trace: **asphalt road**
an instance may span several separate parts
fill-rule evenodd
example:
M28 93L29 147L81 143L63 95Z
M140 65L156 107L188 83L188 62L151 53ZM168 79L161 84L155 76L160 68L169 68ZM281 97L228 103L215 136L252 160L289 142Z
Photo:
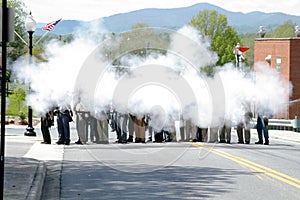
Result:
M300 160L300 143L272 138L270 146L253 144L256 140L256 135L252 134L252 144L246 145L236 144L236 133L232 134L232 144L194 143L176 143L116 144L112 143L107 145L101 144L76 145L72 142L71 146L51 145L40 145L41 136L25 138L18 135L18 131L12 130L10 136L7 136L7 154L14 156L24 156L44 160L48 168L44 191L42 199L156 199L268 199L298 199L300 195L300 172L299 168ZM77 139L75 130L72 129L73 142ZM53 139L57 130L52 130Z
M299 189L300 185L299 160L300 155L292 145L265 146L249 145L245 146L235 144L231 145L211 144L203 146L173 143L171 144L139 144L99 146L70 147L65 148L63 166L61 199L170 199L271 199L297 199L300 193Z

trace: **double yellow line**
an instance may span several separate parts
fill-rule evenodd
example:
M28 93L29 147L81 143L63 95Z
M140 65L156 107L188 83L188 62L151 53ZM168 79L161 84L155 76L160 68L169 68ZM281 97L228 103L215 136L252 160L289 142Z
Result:
M300 188L300 180L292 177L283 173L277 171L272 169L256 163L240 157L227 153L226 152L211 148L212 147L205 146L201 144L194 143L191 145L201 148L209 149L209 151L223 157L231 160L254 171L256 171L286 183L295 187Z

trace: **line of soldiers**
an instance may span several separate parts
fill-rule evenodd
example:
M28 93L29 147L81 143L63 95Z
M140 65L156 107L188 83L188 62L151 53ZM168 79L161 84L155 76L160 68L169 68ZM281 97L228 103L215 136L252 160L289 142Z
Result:
M199 127L193 124L191 119L185 120L181 119L179 123L179 140L177 140L175 124L175 121L171 121L166 125L162 126L161 129L154 128L149 115L136 116L132 114L124 113L120 113L113 111L106 111L92 113L83 109L82 105L77 104L74 108L76 118L75 122L78 135L78 141L74 142L77 144L86 144L88 141L88 133L90 133L90 141L99 144L109 144L109 126L111 127L111 131L116 133L117 143L123 143L133 142L137 143L156 142L174 142L178 141L189 142L208 142L231 143L231 138L232 124L231 120L225 120L222 126L216 127ZM56 143L70 145L70 129L69 124L72 120L72 111L69 109L56 109L47 113L41 119L41 128L44 140L42 143L47 144L51 144L49 129L54 123L54 115L57 115L57 120L59 139ZM239 144L250 144L250 131L251 127L250 122L252 118L252 113L247 112L241 122L237 124L236 128ZM259 141L257 144L262 144L262 131L258 131L259 135ZM269 144L268 137L264 128L265 144Z
M132 114L124 113L119 113L114 111L110 112L103 112L102 118L95 117L88 112L75 111L77 118L77 129L80 140L75 143L86 143L88 136L88 125L90 122L91 132L90 137L92 142L99 143L109 143L108 125L111 127L111 131L116 133L117 143L122 143L122 144L130 142L140 143L153 142L176 142L177 138L176 134L175 121L167 124L160 129L156 129L152 126L151 119L149 115L136 116ZM232 124L230 120L226 120L222 126L218 127L204 128L199 127L193 124L192 120L180 120L180 136L178 141L191 142L208 142L231 143L231 138ZM250 122L253 115L249 112L245 114L245 115L243 120L237 125L236 130L237 128L238 143L241 144L245 143L250 144L250 131L251 127ZM93 138L95 135L95 141Z

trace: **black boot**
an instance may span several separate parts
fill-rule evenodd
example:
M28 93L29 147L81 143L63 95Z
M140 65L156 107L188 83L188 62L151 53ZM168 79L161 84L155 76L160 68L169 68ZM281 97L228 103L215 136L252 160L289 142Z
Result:
M133 142L133 136L129 135L128 140L127 138L127 142Z
M264 145L269 145L269 141L267 141L269 140L265 141Z
M256 142L254 143L256 144L263 144L263 142L264 141L260 140Z
M79 144L82 145L83 144L80 140L79 138L79 140L75 142L75 144Z
M135 143L141 143L141 138L135 138Z

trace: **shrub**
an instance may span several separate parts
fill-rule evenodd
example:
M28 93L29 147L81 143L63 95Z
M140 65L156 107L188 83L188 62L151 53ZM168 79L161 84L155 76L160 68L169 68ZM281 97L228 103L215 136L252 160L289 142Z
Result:
M26 117L25 113L21 112L19 114L19 119L20 117L21 121L23 121L27 118Z

